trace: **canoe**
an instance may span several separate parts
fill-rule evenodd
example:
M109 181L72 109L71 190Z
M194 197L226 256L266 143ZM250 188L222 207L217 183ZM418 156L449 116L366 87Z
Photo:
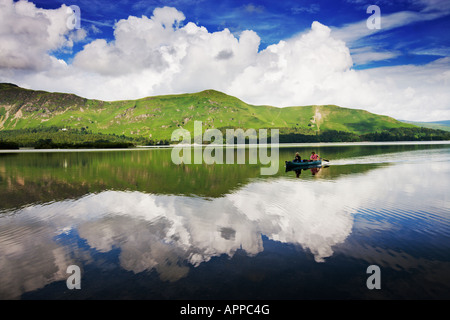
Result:
M322 162L322 160L318 160L314 161L305 161L299 162L285 161L286 167L287 170L294 169L301 169L313 167L321 166Z

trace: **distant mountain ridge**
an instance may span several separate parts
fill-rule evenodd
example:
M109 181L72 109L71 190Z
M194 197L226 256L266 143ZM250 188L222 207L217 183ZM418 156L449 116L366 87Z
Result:
M362 134L395 128L412 128L414 125L399 121L387 116L377 115L364 110L344 108L333 105L316 105L279 108L271 106L259 106L248 104L235 97L213 90L207 90L196 93L148 97L140 99L108 102L80 97L74 94L60 93L24 89L12 84L0 83L0 130L8 130L56 126L62 128L72 128L88 130L94 133L112 134L157 139L170 139L172 132L178 128L184 128L192 132L195 119L203 122L203 130L210 128L252 128L256 129L285 128L298 133L312 135L331 130Z
M422 127L441 130L450 131L450 120L435 121L429 122L421 122L415 121L399 120L405 123L412 124L417 126Z

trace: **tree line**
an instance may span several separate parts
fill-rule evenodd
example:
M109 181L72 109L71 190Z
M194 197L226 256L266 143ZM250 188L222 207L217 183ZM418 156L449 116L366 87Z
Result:
M148 139L141 137L130 137L123 135L95 133L84 128L78 129L68 129L64 131L60 128L53 126L49 127L10 130L0 131L0 149L17 149L21 147L29 147L38 149L59 148L125 148L134 147L137 145L168 145L172 142L166 139ZM371 142L396 141L427 141L450 140L450 132L446 131L426 128L422 127L410 128L400 127L368 133L360 135L350 132L331 130L325 131L315 134L309 133L299 133L288 128L280 128L279 139L279 143L303 143L326 142L360 142L367 141ZM267 141L270 142L270 136Z
M450 140L450 132L442 130L432 129L422 127L412 128L400 127L372 132L374 133L358 134L349 132L332 130L324 131L317 134L309 134L290 132L284 132L280 129L279 140L280 143L303 143L326 142L376 142L399 141L435 141Z
M54 126L49 127L29 128L24 129L8 130L0 131L0 149L17 149L21 147L25 147L39 149L66 148L125 148L134 147L137 145L162 145L169 144L169 140L160 140L146 139L142 137L130 137L123 135L95 133L85 128L61 128Z

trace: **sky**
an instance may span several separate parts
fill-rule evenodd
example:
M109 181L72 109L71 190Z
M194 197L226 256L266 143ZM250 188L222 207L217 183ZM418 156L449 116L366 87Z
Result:
M416 121L450 120L450 0L319 0L248 1L178 0L121 0L115 1L91 0L71 0L26 1L0 0L0 82L9 82L31 89L73 93L88 98L107 100L139 99L148 96L194 92L213 89L235 96L248 103L281 107L292 106L333 104L390 116L398 119Z

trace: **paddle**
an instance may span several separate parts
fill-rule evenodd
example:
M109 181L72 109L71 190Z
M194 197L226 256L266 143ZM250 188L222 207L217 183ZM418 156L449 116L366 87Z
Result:
M322 158L323 161L329 162L329 160Z

